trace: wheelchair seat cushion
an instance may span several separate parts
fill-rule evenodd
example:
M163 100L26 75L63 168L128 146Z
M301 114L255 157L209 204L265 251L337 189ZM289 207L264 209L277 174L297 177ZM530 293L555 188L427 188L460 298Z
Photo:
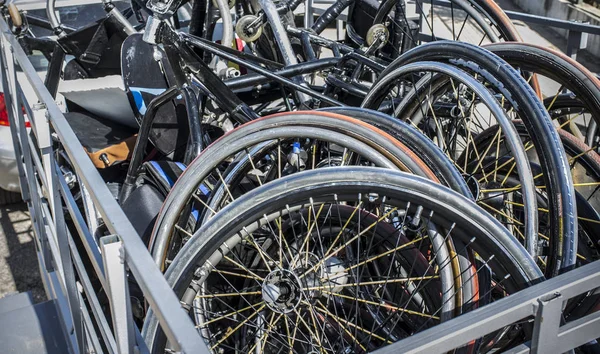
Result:
M102 169L123 161L129 160L133 151L136 139L135 130L123 125L88 114L77 112L65 113L65 117L90 158L96 167Z

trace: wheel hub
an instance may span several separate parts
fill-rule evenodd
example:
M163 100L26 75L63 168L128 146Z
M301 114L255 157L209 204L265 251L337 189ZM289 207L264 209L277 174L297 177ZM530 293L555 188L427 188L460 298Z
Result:
M288 313L297 308L300 302L302 291L301 281L295 273L284 269L279 269L273 271L266 276L262 286L262 297L268 307L272 310L279 313Z
M323 290L336 293L342 291L344 285L348 283L348 274L343 263L337 257L329 257L323 264L319 266L319 258L315 255L311 253L300 254L292 266L292 270L286 269L277 269L270 272L265 278L262 285L261 293L266 305L272 310L279 313L288 313L294 311L299 305L302 299L309 302L321 296Z
M491 182L484 185L482 189L487 191L481 194L482 199L484 199L486 204L493 208L499 210L503 209L506 201L507 195L502 189L503 187L498 183Z

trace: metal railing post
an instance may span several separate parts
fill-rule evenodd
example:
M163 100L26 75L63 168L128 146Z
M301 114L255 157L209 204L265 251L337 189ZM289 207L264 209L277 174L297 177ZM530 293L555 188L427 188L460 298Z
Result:
M121 240L115 235L103 236L100 240L107 287L107 294L109 298L114 331L118 352L121 354L130 353L134 353L134 342L133 319L130 302L128 280L125 264L124 248Z
M580 49L585 49L587 44L587 33L584 37L582 32L575 30L569 30L568 33L567 45L566 54L573 59L577 61L577 55Z
M531 344L531 353L548 353L553 352L556 347L556 342L561 322L563 303L564 300L559 292L544 298L538 299L537 309L535 318L533 334Z

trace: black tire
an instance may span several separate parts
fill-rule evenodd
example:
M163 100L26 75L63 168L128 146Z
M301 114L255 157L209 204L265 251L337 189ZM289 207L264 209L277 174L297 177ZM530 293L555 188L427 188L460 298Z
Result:
M451 0L450 9L452 13L452 18L454 18L454 9L460 10L464 12L479 25L481 30L489 40L493 42L506 41L521 41L520 37L516 29L510 20L503 11L491 0ZM374 19L373 24L381 23L394 9L398 0L386 0L380 6ZM453 22L453 40L460 40L459 36L462 31L462 25L454 26ZM427 20L422 26L433 26ZM423 12L423 9L417 9L417 11ZM459 30L459 33L454 33Z
M562 269L568 269L576 263L577 221L575 194L567 158L558 133L546 109L534 91L516 70L498 56L483 48L465 43L452 41L439 41L422 45L404 54L388 66L380 76L381 77L401 66L420 61L438 61L447 62L479 75L491 84L507 99L525 125L540 159L544 175L544 181L551 197L550 204L552 251L557 253L559 262L549 265L546 276L558 275Z
M409 78L407 85L414 87L404 94L400 102L394 110L394 116L410 119L411 124L419 124L412 120L413 116L427 115L422 108L423 97L429 92L428 97L442 97L449 87L454 87L455 80L473 92L472 100L475 101L475 96L491 113L491 117L500 124L501 128L497 133L502 135L515 162L517 171L522 181L520 191L526 206L523 219L525 242L526 247L532 255L536 254L538 246L537 209L533 179L525 149L510 119L494 96L478 81L465 71L444 63L434 62L416 62L399 67L383 76L374 84L363 102L363 106L375 109L379 108L382 102L399 81ZM466 164L445 146L446 152L452 156L456 165L460 166ZM467 159L471 161L479 160L479 154L471 154ZM413 78L421 73L428 73L415 83ZM446 129L438 129L437 133L429 134L425 132L431 139ZM491 164L482 164L481 170L485 169ZM441 140L445 141L448 137L444 136ZM465 176L470 176L464 169ZM461 119L450 119L455 122ZM459 128L450 129L450 132ZM456 137L453 133L450 137Z
M600 82L595 75L580 64L562 53L532 44L520 43L493 43L484 47L497 55L513 66L524 71L545 76L555 81L573 93L578 101L584 105L596 120L600 120Z
M377 111L363 108L351 107L328 107L319 110L341 114L355 118L373 125L389 134L407 146L419 156L436 175L443 184L468 198L473 199L472 193L461 174L451 161L440 148L416 129L404 122Z
M285 129L298 131L299 128L306 127L315 131L326 130L354 138L369 145L381 155L381 161L376 165L391 168L396 168L416 173L437 181L437 177L413 151L384 132L371 125L349 117L325 112L299 112L280 114L255 120L230 132L222 137L201 153L188 167L180 177L167 197L157 218L150 242L150 246L153 257L160 268L164 270L165 251L172 233L186 205L198 187L206 177L214 168L222 163L224 158L238 152L238 148L246 148L245 141L257 138L253 144L259 143L267 135L257 136L266 131L273 135L268 139L276 138L275 134L281 134L274 129Z
M18 203L22 202L22 197L20 193L12 192L0 188L0 206L9 205Z
M238 232L238 228L270 214L285 210L288 205L301 205L314 196L318 202L320 196L330 195L355 195L363 192L386 196L391 201L412 201L418 205L424 204L440 217L433 222L445 228L450 227L457 232L453 237L470 244L482 259L488 260L487 264L499 278L505 279L504 288L511 294L543 279L543 275L535 263L520 244L514 242L511 234L496 220L472 202L460 195L446 188L414 175L376 168L354 167L334 167L303 172L282 178L249 192L229 205L202 227L184 247L165 275L168 281L178 296L183 296L196 272L197 265L204 265L208 257L220 248L226 240ZM165 344L166 339L158 326L158 322L153 313L149 312L144 324L142 333L151 353L160 353ZM472 238L474 234L478 235L476 240Z

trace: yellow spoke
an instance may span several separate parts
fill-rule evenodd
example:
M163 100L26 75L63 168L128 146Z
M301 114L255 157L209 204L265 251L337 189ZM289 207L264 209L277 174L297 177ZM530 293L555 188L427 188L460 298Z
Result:
M371 229L380 222L398 209L399 208L395 207L388 212L382 216L369 226L336 249L328 255L324 257L312 267L301 275L300 278L303 278L307 274L313 271L319 267L328 259L332 257L342 250L346 248L348 245L356 240Z
M292 341L292 337L290 333L288 321L287 316L284 316L284 321L286 329L286 335L287 333L286 339L287 337L289 347L290 349L290 354L292 351L293 345Z
M335 317L337 316L331 316L332 314L328 311L325 309L336 322L337 322L347 335L351 337L353 341L361 347L362 350L366 352L367 350L347 328Z
M496 139L500 140L500 135L501 131L499 127L497 131L497 132L487 148L486 149L482 155L482 156L486 157L488 153L493 145L493 144ZM475 172L478 168L482 167L483 159L479 157L478 158L478 162L476 166L474 168L472 173L476 173ZM496 160L496 167L497 165L497 158ZM497 170L497 169L498 168L494 169Z
M504 185L516 167L516 163L513 163L510 168L508 172L503 179L501 183L501 186L505 186Z
M520 184L519 186L507 188L486 189L481 189L480 192L482 193L501 192L511 192L520 190Z
M258 342L261 342L261 348L260 353L264 353L264 348L267 342L267 339L268 335L273 327L280 319L283 315L284 314L279 314L279 315L276 320L275 318L275 313L271 313L271 319L269 322L267 329L261 336L257 342L256 340L252 347L248 350L248 353L252 353L256 351L255 350L258 344Z
M193 238L193 234L192 234L180 226L176 224L175 227L178 230L186 235L191 238L192 236Z
M477 203L480 204L499 214L519 226L524 226L524 224L518 220L511 217L505 213L481 201ZM549 240L548 236L538 233L538 236L546 240ZM522 233L518 228L514 229L525 239L525 237Z
M245 311L249 309L252 309L256 307L264 304L264 300L254 305L251 305L242 309L231 312L221 316L217 318L212 319L208 321L196 326L196 328L198 328L206 326L210 324L218 321L235 315Z
M269 255L264 252L262 248L256 243L255 239L251 233L247 231L246 227L242 227L243 231L246 233L247 237L246 241L247 241L252 244L253 247L255 248L263 262L264 262L269 272L273 271L269 265L269 263L265 257L269 257L270 260L274 262Z
M443 131L442 130L437 118L435 114L435 111L432 106L431 99L428 99L428 104L431 110L432 115L434 120L434 122L438 131L439 132ZM442 147L444 151L449 151L449 150L446 144L445 139L441 139Z
M283 248L282 243L284 245L290 258L288 258L294 260L294 256L285 237L283 237L282 228L282 223L281 214L278 219L279 220L275 220L276 225L277 223L278 228L280 231L280 248ZM285 206L288 208L288 215L291 215L291 212L289 212L289 206ZM284 255L280 255L281 258Z
M303 318L299 312L295 307L294 310L295 313L298 318L310 333L310 335L316 339L318 345L321 349L322 352L322 346L320 342L319 337L311 330L309 326Z
M581 217L578 216L578 220L594 223L600 224L600 221L587 218ZM522 207L524 207L524 205L519 203L516 203L511 201L507 201L506 203ZM549 210L545 208L539 208L538 206L538 211L545 213L549 213Z
M578 219L584 221L592 223L600 224L600 221L587 218L582 217L578 217Z
M558 129L562 129L565 126L569 124L574 120L580 116L582 114L575 114L575 116L571 118L570 118L561 124L559 125Z
M313 312L313 306L309 302L303 301L302 302L308 307L308 311L312 320L313 326L314 328L316 333L320 333L319 328L317 325L317 322L315 316ZM316 338L320 348L320 351L323 352L322 338L317 337ZM330 347L331 349L331 344Z
M574 183L573 186L576 187L583 187L592 186L596 186L600 185L600 182L589 182L587 183Z
M219 177L219 178L231 200L231 201L235 200L235 199L232 194L227 183L224 180L218 168L217 167L216 171Z
M387 304L383 302L376 302L362 299L358 298L354 298L349 296L324 290L323 289L322 293L339 297L350 300L368 304L385 308L385 309L393 311L397 311L428 318L439 320L440 318L436 316L418 312Z
M246 292L226 293L207 294L205 295L196 295L196 298L207 298L226 297L234 297L241 296L256 295L260 295L263 293L260 291L255 291L253 292Z
M428 237L429 236L425 235L417 238L407 243L394 248L384 252L376 256L374 256L368 259L351 266L343 270L343 272L347 272L355 268L387 255L395 252L402 249L414 244Z
M224 270L214 269L210 272L212 272L229 275L240 277L242 277L252 279L260 280L255 277L250 275L246 275L238 273L226 271Z
M319 299L318 303L321 307L322 308L316 307L314 308L321 312L322 312L333 318L336 322L340 323L340 322L346 325L350 326L359 330L375 338L388 343L389 344L393 344L393 342L386 339L376 334L353 323L339 317L330 312L321 302Z
M500 144L501 140L499 136L498 137L496 146L496 150L495 169L493 180L495 181L497 178L498 160L499 155L500 157ZM504 95L502 98L503 102L504 100ZM509 175L512 171L512 168L511 171L510 170ZM498 132L499 134L500 130L500 128Z
M290 354L292 354L293 351L292 350L294 342L295 344L296 336L299 326L299 322L300 316L297 316L296 319L294 326L294 332L292 338L292 344L290 348Z
M515 160L514 156L513 156L497 168L484 175L481 179L478 180L480 183L488 179L486 178L498 171L502 168L506 166L510 163L514 163ZM530 150L534 147L532 143L528 141L528 143L524 145L524 152L528 152Z
M595 148L594 147L590 147L590 148L584 151L579 154L572 157L568 160L569 162L570 163L576 162L574 161L577 159L585 155L590 152L595 150Z
M211 350L213 350L228 338L240 328L244 325L259 313L266 305L262 305L257 311L238 324L233 330L227 332L216 344L211 347Z
M310 225L306 233L306 236L302 244L299 248L299 251L303 250L303 249L306 245L306 256L308 257L309 251L308 253L309 242L312 231L314 227L317 223L319 217L325 205L326 204L321 204L321 205L312 223L310 221L312 213L311 212L313 208L312 199L311 200L311 205L309 206L308 219L308 223L306 224ZM300 257L295 257L297 258L293 261L292 265L295 265L299 258Z
M395 283L402 283L406 282L419 281L433 279L438 279L439 277L437 274L432 276L412 277L406 278L390 279L374 281L370 281L354 283L344 284L339 284L309 287L303 289L304 291L321 290L326 289L324 290L330 289L334 287L336 288L341 287L354 287L375 285Z
M246 150L246 154L249 160L253 170L258 170L254 164L253 160L249 153L247 149ZM257 175L257 180L259 184L259 186L263 186L260 176Z
M218 213L207 204L199 197L195 194L197 193L193 193L192 196L206 208L213 214L214 214Z
M553 99L546 109L548 111L550 111L553 106L557 100L559 96L558 94L556 95L555 95ZM561 90L560 88L558 92L560 92L564 86L561 85Z
M247 272L253 276L256 279L260 281L264 280L265 279L261 277L256 274L247 268L229 257L230 256L225 255L222 257L235 265L239 268Z
M340 231L336 236L336 237L328 249L325 253L326 257L331 251L339 239L342 235L344 231L353 218L355 214L362 206L362 202L361 200L350 216Z

